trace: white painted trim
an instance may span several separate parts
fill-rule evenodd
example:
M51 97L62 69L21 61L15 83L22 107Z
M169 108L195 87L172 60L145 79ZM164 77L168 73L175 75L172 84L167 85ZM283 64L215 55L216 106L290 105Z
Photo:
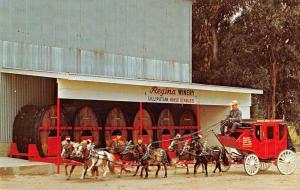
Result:
M79 74L72 73L56 72L37 71L20 69L0 68L0 72L7 73L26 75L53 78L71 80L78 81L97 82L113 84L119 84L139 86L147 86L151 87L155 86L160 87L175 88L184 89L201 90L205 91L226 92L240 93L253 94L263 94L263 90L256 89L244 88L224 86L209 85L190 83L177 82L163 81L147 80L139 79L117 78L113 78L101 76L95 76Z

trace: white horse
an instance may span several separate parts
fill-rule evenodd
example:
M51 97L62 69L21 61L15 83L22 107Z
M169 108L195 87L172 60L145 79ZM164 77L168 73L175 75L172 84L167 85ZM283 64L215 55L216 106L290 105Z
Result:
M86 173L90 171L94 168L102 167L101 168L103 172L103 176L104 178L109 170L112 173L114 173L114 159L113 155L106 151L102 150L97 150L93 149L93 148L89 150L90 147L88 148L82 145L78 147L77 146L76 153L77 156L86 157L86 153L88 150L88 157L86 161L86 165L82 171L80 179L84 179L86 175ZM98 176L98 171L96 174L96 179Z

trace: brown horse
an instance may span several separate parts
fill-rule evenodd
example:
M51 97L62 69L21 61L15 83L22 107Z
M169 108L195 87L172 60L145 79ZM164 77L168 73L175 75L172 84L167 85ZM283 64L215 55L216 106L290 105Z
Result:
M151 143L147 147L145 152L142 158L141 159L142 170L141 171L140 176L143 177L143 169L146 172L145 179L148 178L148 174L149 168L150 165L155 166L157 166L157 170L155 176L156 177L157 177L161 167L161 163L163 165L165 172L164 178L165 177L166 179L167 175L167 166L168 162L170 165L171 161L171 160L166 151L160 148L153 148Z
M125 173L130 173L131 171L125 168L127 162L132 162L136 161L134 157L131 156L133 155L127 154L124 151L126 146L132 142L123 143L122 141L114 141L109 148L109 152L114 155L116 161L122 162L121 163L121 169L119 175L120 177L123 171L127 172Z
M68 140L65 140L61 142L62 147L61 158L70 160L74 160L75 158L73 156L73 152L75 148L75 147L79 145L78 143L72 142ZM71 166L70 172L68 172L68 168L69 164L65 164L65 174L67 178L67 180L69 180L73 171L76 166L74 165Z
M136 176L138 171L140 167L140 160L143 156L146 150L146 149L145 145L141 144L142 145L135 144L137 145L132 144L132 142L130 141L128 142L127 142L123 151L123 152L120 153L122 160L133 161L137 166L136 170L133 176ZM122 174L121 172L120 175Z
M189 163L193 161L195 157L194 154L191 154L192 149L191 151L189 145L190 144L186 141L185 143L183 140L177 139L173 139L168 148L168 151L175 152L176 157L175 168L175 174L176 172L177 166L180 165L185 167L187 171L186 170L186 174L189 174L189 166L188 168Z
M225 148L219 146L207 147L206 142L204 143L197 143L193 145L195 147L196 153L196 158L195 156L196 162L194 166L194 175L196 175L198 167L201 165L199 164L203 164L205 169L205 175L207 178L208 174L207 167L209 162L215 162L215 168L213 171L214 174L218 168L220 173L222 172L221 166L221 162L223 162L224 165L227 166L229 165L229 161L227 157Z

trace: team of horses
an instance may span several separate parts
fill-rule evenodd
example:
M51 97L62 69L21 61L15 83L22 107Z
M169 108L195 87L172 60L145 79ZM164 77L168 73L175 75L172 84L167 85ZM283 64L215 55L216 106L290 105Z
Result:
M167 151L161 148L157 148L153 143L147 145L141 144L134 144L130 141L123 144L117 141L113 142L109 148L103 149L95 149L94 146L86 141L79 143L68 141L62 141L62 150L61 157L67 160L71 160L81 164L83 168L80 179L84 179L87 173L89 173L97 178L99 175L98 168L102 169L104 178L108 172L115 173L115 166L119 165L121 169L120 170L119 176L121 176L123 171L128 172L131 171L126 169L127 164L137 166L136 170L133 176L136 176L141 167L140 178L144 177L144 170L145 172L145 178L148 178L149 168L151 166L158 166L154 176L157 177L162 166L164 169L164 177L167 178L167 166L172 164L175 168L175 173L177 167L181 165L187 169L186 173L189 174L189 164L194 164L194 175L197 175L197 169L202 166L203 173L205 170L205 176L208 176L208 171L207 169L208 163L215 163L215 168L212 173L215 173L217 169L222 173L221 164L222 162L225 166L229 164L225 148L220 146L208 147L206 142L202 143L198 136L193 136L188 142L178 138L172 139ZM65 164L65 170L67 179L70 179L76 165L71 165L71 168L68 172L68 166L71 164ZM171 159L169 155L170 152L174 152L176 156L175 159Z

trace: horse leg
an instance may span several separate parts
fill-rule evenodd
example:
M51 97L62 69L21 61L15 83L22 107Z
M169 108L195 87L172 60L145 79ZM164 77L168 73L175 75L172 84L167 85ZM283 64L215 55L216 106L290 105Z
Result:
M175 163L175 164L174 168L175 166L174 174L176 174L177 170L177 165L179 162L179 161L178 159Z
M67 170L68 166L69 165L65 164L65 173L66 177L68 177L68 171ZM68 179L69 178L67 178L67 179Z
M218 164L220 163L216 162L215 167L213 171L213 173L215 173L217 168L218 168Z
M205 169L205 176L208 177L208 169L207 171L208 162L206 162L204 163Z
M165 175L164 178L167 178L167 167L166 163L163 163L165 171Z
M93 171L95 174L95 178L97 179L99 175L99 171L97 166L95 166L94 168L93 166Z
M83 180L84 179L87 172L88 167L86 166L85 165L82 171L80 179Z
M189 167L187 162L185 162L185 166L187 170L186 174L189 175Z
M122 164L119 175L120 178L122 174L123 169L124 171L123 165L124 164Z
M133 176L136 176L140 167L140 165L138 165L136 170Z
M147 164L145 168L146 176L145 174L145 179L149 178L148 177L149 166Z
M194 166L194 176L196 176L197 170L197 169L199 165L200 164L198 160L196 160L196 162Z
M159 163L157 166L157 170L155 176L156 177L158 177L158 174L161 167Z
M127 173L130 173L131 171L125 168L127 167L125 167L126 163L124 162L122 162L122 166L123 170Z
M145 165L144 167L143 165L140 173L140 176L142 179L143 175L143 170L145 169Z
M106 175L109 170L108 164L110 163L106 162L105 166L103 168L103 175L101 176L106 177Z
M124 167L124 171L127 173L131 173L131 170L127 169Z
M205 166L202 162L201 166L202 168L202 173L206 172L205 171Z
M72 173L73 173L75 166L76 165L72 165L72 167L71 167L69 175L67 179L68 181L70 178Z
M87 165L85 171L84 176L85 178L85 175L88 173L86 172L91 172L93 168L97 167L94 160L92 158L92 162L90 166Z
M218 164L219 173L222 174L221 163L219 161Z

